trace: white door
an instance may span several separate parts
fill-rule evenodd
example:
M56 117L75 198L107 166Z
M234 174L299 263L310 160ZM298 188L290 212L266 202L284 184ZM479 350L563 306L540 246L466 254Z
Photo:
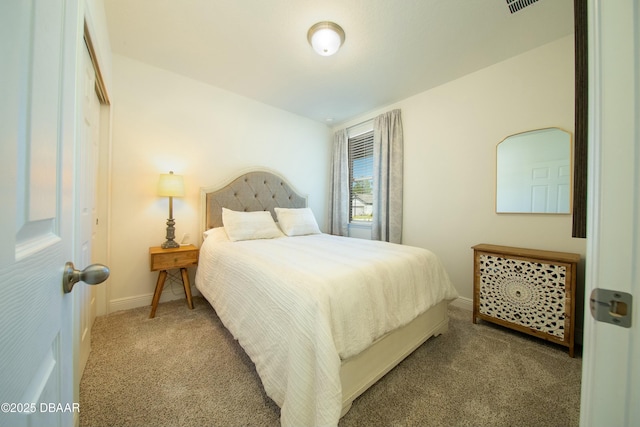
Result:
M80 25L77 0L49 0L45 1L3 0L0 4L0 58L2 62L0 84L0 169L2 173L0 197L0 350L0 426L70 426L79 409L73 400L72 331L72 296L62 291L62 274L65 261L72 261L73 225L76 58Z
M581 420L581 426L640 426L640 122L640 3L636 0L590 0L588 4L589 60L589 143L588 230L585 292L587 299L585 310ZM633 297L631 329L595 321L589 312L589 295L595 287L630 293Z
M76 185L79 200L77 200L76 245L81 266L86 266L93 263L92 248L96 239L97 201L97 179L99 148L100 114L99 115L100 104L95 89L95 72L86 46L82 51L82 57L80 81L78 117ZM75 310L77 317L74 322L79 328L78 344L79 348L79 362L75 365L78 370L76 377L80 380L90 354L91 328L96 316L96 287L80 282L74 288Z
M531 207L530 212L561 213L566 211L570 205L570 166L565 160L552 160L542 163L535 163L527 165L529 182L527 184L530 189L531 199Z

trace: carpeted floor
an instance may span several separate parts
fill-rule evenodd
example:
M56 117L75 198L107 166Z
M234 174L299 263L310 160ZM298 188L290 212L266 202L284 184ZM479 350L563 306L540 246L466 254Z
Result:
M279 408L265 394L252 362L221 323L214 311L203 298L194 298L195 310L189 310L183 299L159 305L155 319L148 319L149 306L98 317L92 331L92 349L80 387L80 423L81 427L122 426L279 426ZM449 332L428 341L354 402L353 407L340 421L341 426L579 426L581 357L569 358L565 348L486 323L472 324L471 312L451 307Z

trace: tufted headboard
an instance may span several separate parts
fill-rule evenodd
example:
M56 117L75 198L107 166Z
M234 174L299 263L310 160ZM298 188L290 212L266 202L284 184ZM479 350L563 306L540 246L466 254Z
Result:
M293 208L307 207L307 197L300 194L283 178L274 172L266 170L256 170L244 173L227 184L222 186L201 188L201 227L203 231L215 227L222 227L222 207L237 211L264 211L269 210L275 219L274 207Z

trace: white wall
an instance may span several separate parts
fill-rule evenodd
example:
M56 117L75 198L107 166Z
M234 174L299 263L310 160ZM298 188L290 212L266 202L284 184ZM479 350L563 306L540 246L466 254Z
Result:
M323 230L327 214L327 198L331 132L325 125L142 63L119 55L113 55L113 97L111 211L111 248L110 311L150 304L158 273L149 272L148 247L160 245L165 239L166 219L168 215L168 200L155 195L159 174L171 171L184 176L187 197L174 200L174 216L176 220L176 236L178 240L186 233L191 234L190 242L199 245L199 187L222 184L251 167L264 167L278 171L301 192L309 196L309 204ZM185 298L181 285L165 286L164 298Z
M431 249L441 257L464 303L471 303L473 287L473 263L471 246L482 243L580 253L585 256L585 240L571 238L571 215L495 214L496 145L508 135L539 128L558 127L574 133L574 90L573 37L569 36L417 95L356 118L338 128L357 123L394 108L402 109L405 151L403 243Z

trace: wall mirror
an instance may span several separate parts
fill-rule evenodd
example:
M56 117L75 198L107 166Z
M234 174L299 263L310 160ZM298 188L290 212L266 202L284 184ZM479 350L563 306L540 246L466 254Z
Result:
M571 209L572 143L570 133L558 128L546 128L512 135L506 138L497 145L496 213L542 213L569 214Z

